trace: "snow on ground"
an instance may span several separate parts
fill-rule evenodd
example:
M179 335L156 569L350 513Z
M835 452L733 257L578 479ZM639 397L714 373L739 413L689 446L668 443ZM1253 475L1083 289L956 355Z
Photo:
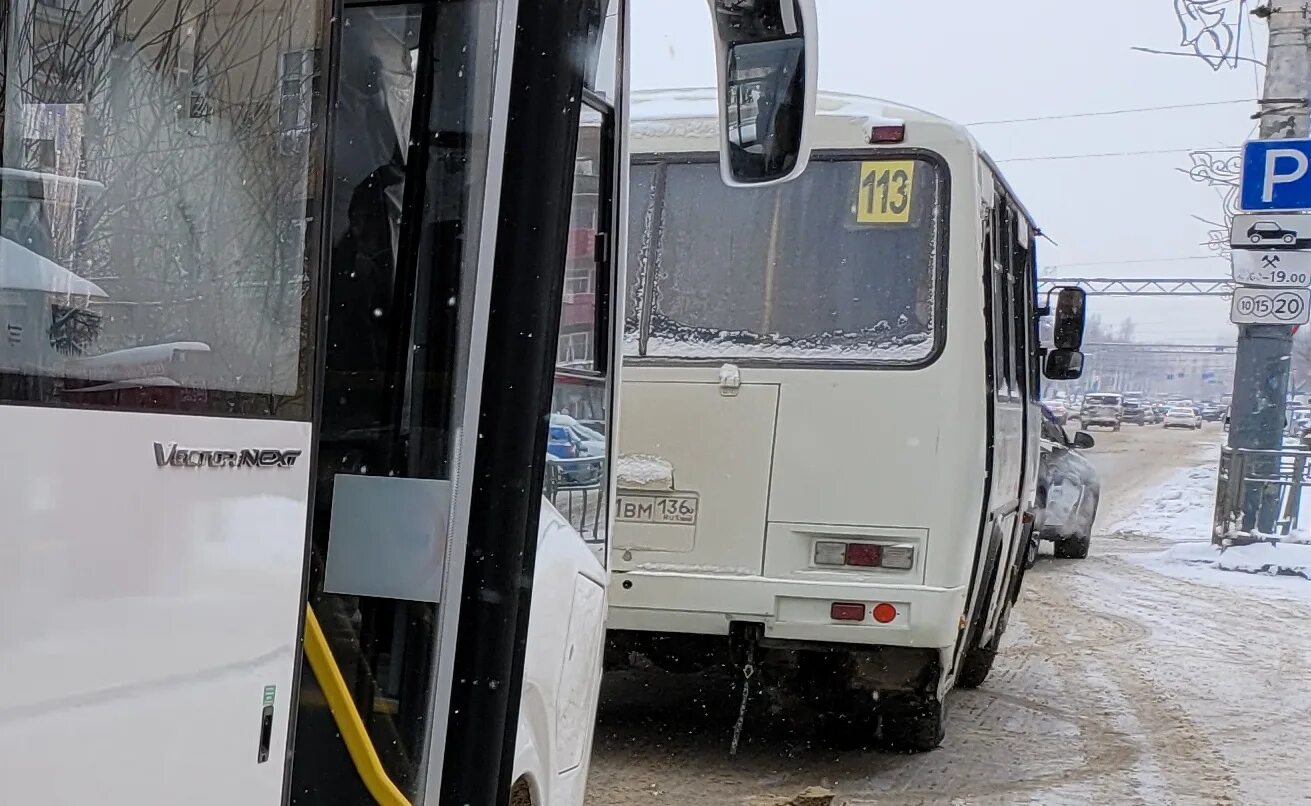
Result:
M1288 541L1221 548L1210 543L1219 455L1209 452L1196 465L1179 469L1159 486L1144 493L1137 506L1131 513L1112 525L1109 531L1118 536L1144 536L1177 544L1162 552L1132 556L1138 564L1169 575L1207 583L1262 590L1311 602L1311 545L1305 544L1305 529Z
M1218 456L1208 456L1200 465L1181 468L1158 487L1144 494L1137 507L1131 514L1112 525L1109 531L1118 534L1146 535L1172 541L1208 540L1213 519L1216 478L1218 466Z

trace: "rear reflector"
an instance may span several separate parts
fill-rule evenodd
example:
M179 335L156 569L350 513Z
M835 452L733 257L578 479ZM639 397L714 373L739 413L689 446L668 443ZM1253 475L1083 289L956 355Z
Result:
M855 621L860 621L864 619L865 613L865 608L863 604L857 603L842 603L836 602L831 604L830 614L832 619L836 620Z
M884 602L875 605L872 611L873 618L879 623L884 624L890 623L896 619L898 612L894 605Z
M883 548L882 555L882 564L884 568L899 569L912 569L914 560L914 548L910 546L888 546Z
M874 544L858 543L849 543L846 548L845 561L847 565L869 567L876 567L883 564L883 546Z
M840 542L820 541L815 544L814 562L818 565L836 565L840 566L846 564L846 544Z

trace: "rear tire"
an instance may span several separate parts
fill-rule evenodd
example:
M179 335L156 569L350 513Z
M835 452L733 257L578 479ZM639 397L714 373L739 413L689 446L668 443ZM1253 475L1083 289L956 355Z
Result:
M888 748L898 752L913 753L927 752L937 748L945 738L945 713L941 702L933 697L896 696L881 704L881 735Z

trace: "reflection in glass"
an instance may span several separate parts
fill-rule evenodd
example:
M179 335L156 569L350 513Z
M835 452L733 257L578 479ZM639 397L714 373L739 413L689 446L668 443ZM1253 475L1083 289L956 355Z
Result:
M74 3L7 6L0 124L3 128L0 210L0 399L307 417L302 346L308 338L306 248L317 156L313 134L320 118L313 58L302 58L299 74L285 74L289 58L318 52L321 4L309 0L94 0ZM300 110L293 126L269 98Z
M605 254L601 253L608 195L609 169L604 115L586 104L582 106L570 217L570 235L566 261L556 373L547 443L546 497L589 543L603 545L606 516L608 395L609 391L603 360L606 334L603 324Z

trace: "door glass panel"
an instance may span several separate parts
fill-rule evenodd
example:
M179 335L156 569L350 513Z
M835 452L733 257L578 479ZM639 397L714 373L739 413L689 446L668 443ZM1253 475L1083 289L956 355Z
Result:
M589 544L604 547L606 517L609 375L606 349L608 334L606 258L602 235L607 229L611 156L607 148L607 114L582 104L570 218L570 235L567 253L556 374L547 444L546 496ZM604 548L598 548L598 556L604 561Z
M0 70L0 167L0 364L0 401L301 418L309 417L307 344L313 344L309 266L319 170L322 105L316 81L324 4L316 0L127 0L123 2L6 2L0 6L6 46Z
M389 777L414 804L422 801L432 730L434 658L454 474L453 457L458 454L471 314L488 152L496 0L457 0L437 3L344 8L333 151L324 380L312 539L310 601L362 721ZM371 802L326 705L319 682L307 665L303 671L292 790L295 804L351 804Z

